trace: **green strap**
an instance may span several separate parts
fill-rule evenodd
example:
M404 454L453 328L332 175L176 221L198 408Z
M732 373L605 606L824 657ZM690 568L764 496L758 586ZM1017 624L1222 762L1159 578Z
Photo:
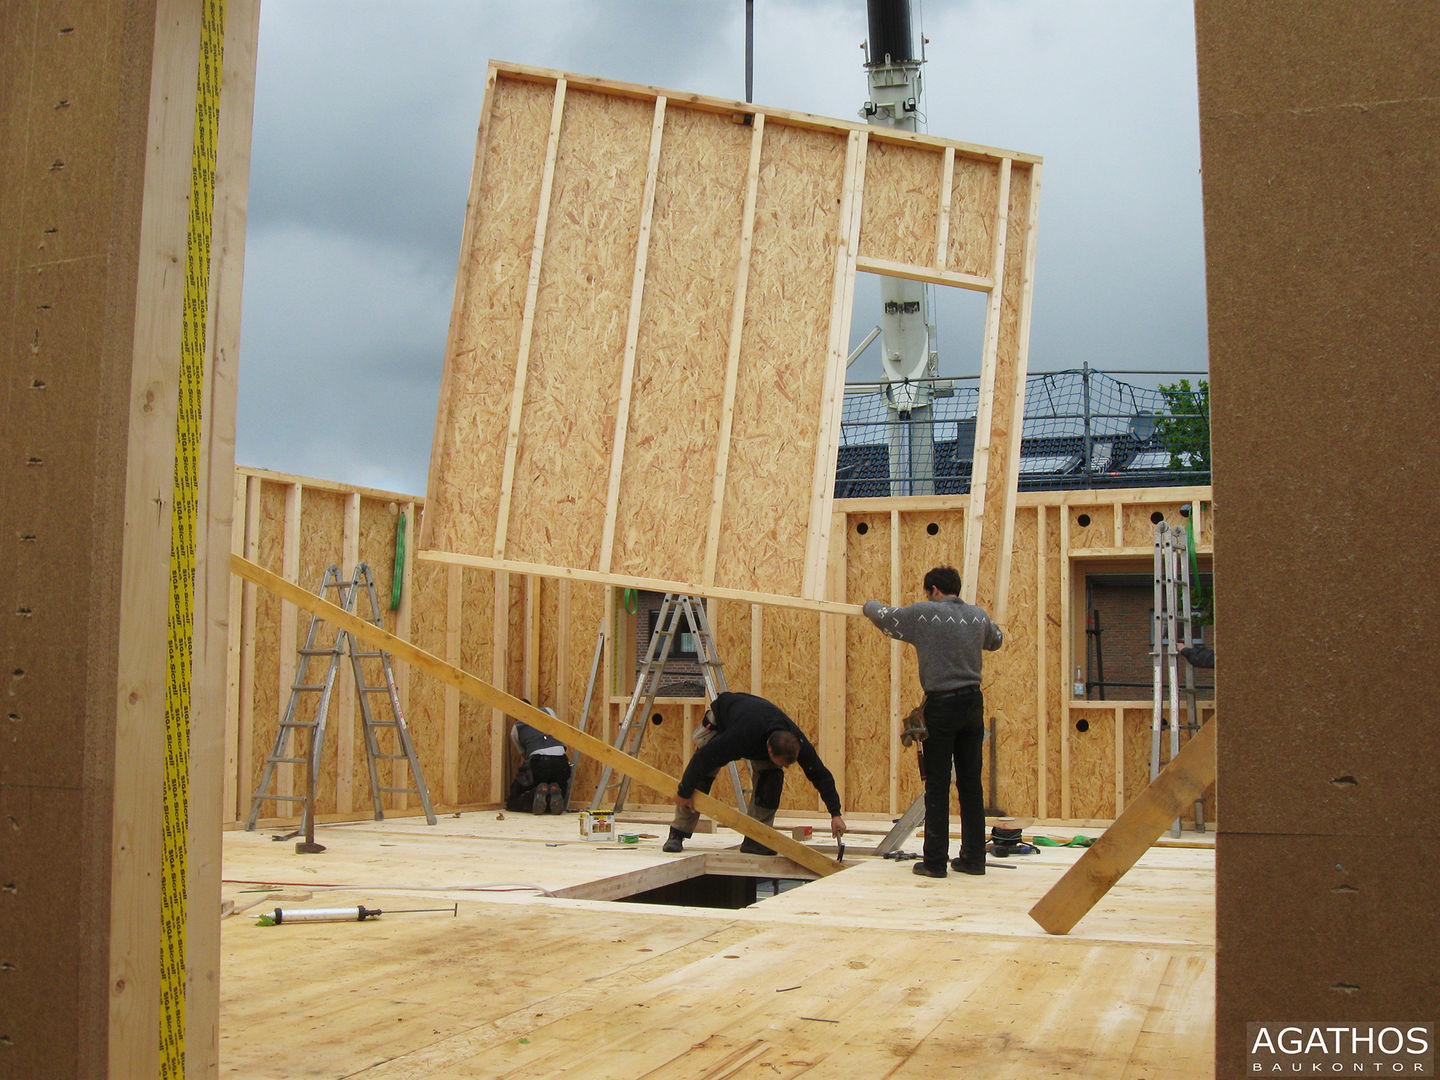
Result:
M401 511L398 521L396 546L390 603L390 610L394 611L398 609L400 603L402 592L406 522L405 514Z

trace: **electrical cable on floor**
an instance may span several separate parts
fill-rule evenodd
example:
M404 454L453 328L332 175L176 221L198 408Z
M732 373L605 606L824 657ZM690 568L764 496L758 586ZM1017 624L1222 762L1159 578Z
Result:
M366 892L389 891L432 891L437 892L460 891L502 891L512 889L531 889L543 895L553 897L554 893L536 884L519 882L501 882L474 884L425 886L421 885L373 884L352 885L348 884L317 884L306 882L257 881L238 879L222 879L222 883L249 885L273 885L278 888L289 887L300 887L315 891L355 891Z

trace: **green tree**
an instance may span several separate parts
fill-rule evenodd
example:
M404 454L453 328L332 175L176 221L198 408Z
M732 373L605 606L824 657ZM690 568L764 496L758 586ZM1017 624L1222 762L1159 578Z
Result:
M1156 415L1156 433L1162 445L1170 454L1169 467L1173 470L1209 474L1211 466L1209 380L1199 380L1197 387L1192 388L1188 379L1182 378L1175 384L1160 384L1158 389L1164 401L1164 412Z

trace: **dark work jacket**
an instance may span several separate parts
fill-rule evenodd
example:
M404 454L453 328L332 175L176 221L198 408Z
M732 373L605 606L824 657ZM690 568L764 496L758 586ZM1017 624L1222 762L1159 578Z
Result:
M821 797L832 816L841 815L841 804L832 774L820 759L812 743L783 711L767 700L750 694L726 692L716 696L711 708L716 734L709 742L695 751L678 785L678 795L690 798L700 782L713 775L730 762L742 759L770 761L766 743L770 734L778 730L788 730L796 735L799 743L797 763Z

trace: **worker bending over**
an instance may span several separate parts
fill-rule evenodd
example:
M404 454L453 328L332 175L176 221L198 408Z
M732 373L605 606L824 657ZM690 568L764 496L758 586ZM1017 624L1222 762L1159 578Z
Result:
M846 832L834 779L803 732L780 708L763 698L745 693L723 692L715 698L694 738L696 749L681 778L675 798L676 810L663 851L682 852L684 841L692 836L699 819L693 796L697 790L708 794L720 769L743 758L750 763L754 785L749 815L766 825L772 825L782 796L785 769L797 762L831 813L831 830L837 840ZM747 836L739 848L744 853L770 855L773 851Z
M564 745L551 736L518 719L510 730L510 740L521 761L507 798L507 810L539 814L563 814L567 810L570 764ZM540 710L553 717L555 713L547 706Z

